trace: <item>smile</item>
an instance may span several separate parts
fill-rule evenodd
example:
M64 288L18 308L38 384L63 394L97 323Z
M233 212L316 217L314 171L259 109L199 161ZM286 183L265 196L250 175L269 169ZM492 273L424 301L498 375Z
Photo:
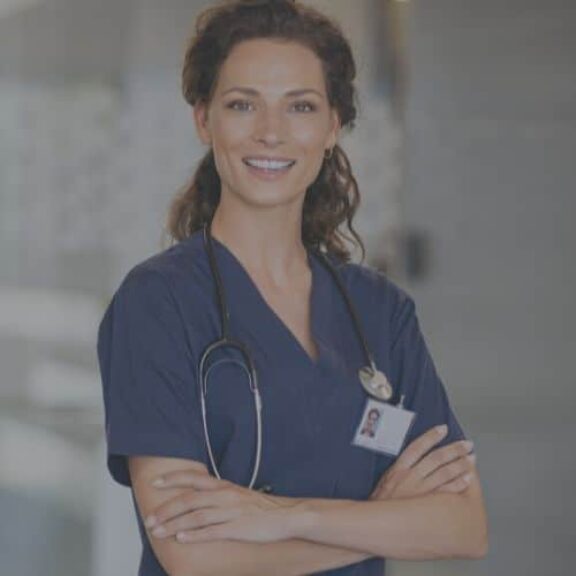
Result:
M247 165L258 169L269 170L281 170L286 169L292 166L296 161L285 160L263 159L243 159L243 162Z
M297 161L284 161L260 159L243 159L244 164L246 165L251 173L266 180L274 180L286 174Z

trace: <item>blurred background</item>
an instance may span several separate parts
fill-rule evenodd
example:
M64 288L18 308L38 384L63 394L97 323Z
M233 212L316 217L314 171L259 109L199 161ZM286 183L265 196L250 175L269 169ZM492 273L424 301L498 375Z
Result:
M390 575L568 575L575 535L575 483L576 335L575 196L576 80L576 5L566 0L308 0L339 20L356 50L360 107L356 130L340 141L352 161L363 198L356 225L368 245L368 263L385 271L415 298L423 331L460 423L475 442L491 527L490 553L480 561L388 562ZM112 482L106 471L101 392L95 349L97 325L111 296L128 269L159 249L168 204L205 152L194 132L191 111L180 95L180 65L195 16L211 2L187 0L0 0L0 509L5 517L0 528L1 574L8 576L108 576L136 574L140 547L129 490Z

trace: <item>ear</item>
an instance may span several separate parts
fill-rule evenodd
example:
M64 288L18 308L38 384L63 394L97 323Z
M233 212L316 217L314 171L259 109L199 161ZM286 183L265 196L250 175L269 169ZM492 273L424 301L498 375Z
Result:
M211 131L210 131L208 115L208 108L206 104L202 103L197 103L193 108L193 114L197 132L198 135L203 144L210 146L212 142Z
M341 128L341 124L337 109L333 108L331 111L331 119L332 127L328 139L327 148L331 149L337 144L339 135Z

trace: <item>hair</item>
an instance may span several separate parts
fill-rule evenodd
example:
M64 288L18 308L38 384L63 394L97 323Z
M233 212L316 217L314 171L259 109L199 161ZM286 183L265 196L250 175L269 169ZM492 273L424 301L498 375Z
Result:
M380 411L376 408L372 408L368 413L368 415L366 416L370 417L375 413L378 418L381 416L381 415Z
M205 10L197 18L195 32L186 49L182 73L182 91L185 99L192 107L198 103L209 105L213 96L221 66L235 45L243 41L253 39L270 39L298 43L312 50L321 61L330 108L337 110L342 130L353 130L357 112L357 93L353 82L356 76L356 67L350 45L338 24L320 12L292 0L227 0ZM348 262L351 258L344 239L360 246L364 260L365 250L362 240L353 227L352 220L360 202L358 186L345 151L336 143L329 158L325 158L316 179L307 189L302 212L302 241L306 247L327 252L343 262ZM179 191L169 207L167 230L173 241L180 242L211 221L219 202L221 184L212 148L200 161L190 182ZM350 235L338 230L343 221L347 225Z

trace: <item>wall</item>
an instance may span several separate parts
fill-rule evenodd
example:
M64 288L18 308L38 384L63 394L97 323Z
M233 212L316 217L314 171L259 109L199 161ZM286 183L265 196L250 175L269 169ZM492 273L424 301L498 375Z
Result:
M407 104L407 188L404 198L404 213L409 229L425 231L430 237L430 274L422 281L409 283L434 357L462 423L477 445L478 461L491 519L491 551L487 559L475 563L445 562L435 565L404 565L399 574L566 574L575 534L575 507L572 491L576 473L572 444L576 395L573 360L576 349L576 269L574 265L576 190L574 165L576 73L576 6L563 0L484 0L480 2L456 0L417 1L408 10L409 96Z

